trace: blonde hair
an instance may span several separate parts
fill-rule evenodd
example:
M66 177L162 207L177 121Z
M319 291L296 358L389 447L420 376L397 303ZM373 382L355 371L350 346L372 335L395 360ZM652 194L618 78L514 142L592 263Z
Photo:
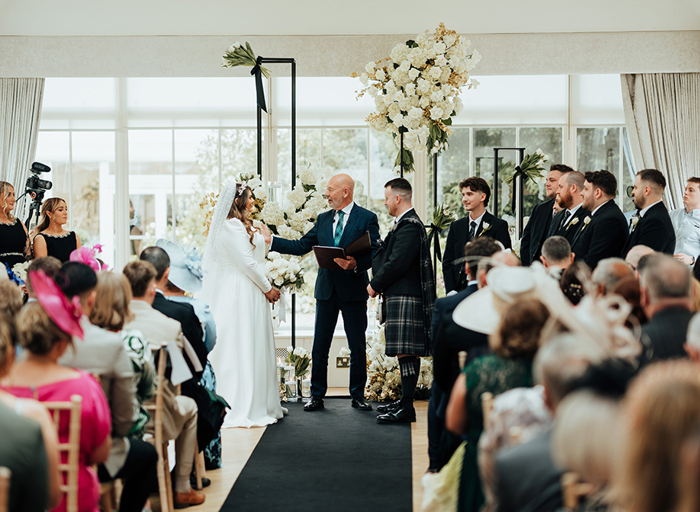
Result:
M11 212L6 211L7 205L5 204L5 200L9 194L9 188L15 189L11 183L4 181L0 181L0 197L2 200L2 207L9 221L14 222L15 218Z
M8 314L14 317L19 312L23 305L23 295L21 289L13 282L9 280L0 281L0 311ZM0 268L0 271L5 270Z
M44 355L50 352L54 345L58 342L66 340L72 342L71 336L60 329L49 316L38 301L26 304L21 310L16 321L20 345L35 355Z
M48 216L48 213L53 213L55 209L59 207L61 202L67 205L66 201L60 197L48 198L50 199L45 200L41 207L41 218L39 223L35 229L35 233L37 234L47 229L51 221Z
M675 510L678 505L682 479L681 458L681 449L685 440L692 436L700 423L700 371L692 362L679 360L656 363L644 369L628 390L625 400L625 411L628 430L619 489L624 493L626 509L632 512L662 512Z
M0 312L0 377L4 376L10 368L7 368L10 351L13 350L17 340L17 332L15 324L12 317L4 312Z
M102 271L97 274L97 284L95 290L96 294L95 305L89 317L92 324L113 331L120 331L124 325L132 319L132 315L129 309L129 305L132 298L131 284L124 274Z
M226 219L236 218L242 222L248 234L251 245L255 248L255 244L253 242L255 230L251 219L247 210L247 204L249 199L252 194L250 187L236 183L237 191ZM242 189L239 194L238 189Z

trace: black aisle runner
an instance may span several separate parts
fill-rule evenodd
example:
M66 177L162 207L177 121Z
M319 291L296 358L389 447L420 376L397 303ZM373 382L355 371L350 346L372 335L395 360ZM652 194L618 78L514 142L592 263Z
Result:
M358 511L412 511L412 473L410 424L386 425L376 423L376 411L366 412L351 408L349 399L325 399L325 411L303 412L301 403L286 405L290 412L282 421L268 427L232 489L222 508L222 512L264 511L305 512Z

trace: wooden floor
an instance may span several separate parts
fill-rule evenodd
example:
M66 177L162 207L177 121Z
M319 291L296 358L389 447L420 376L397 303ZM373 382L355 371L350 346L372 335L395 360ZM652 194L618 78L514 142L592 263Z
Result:
M213 483L203 491L208 498L203 505L187 509L196 512L219 512L221 507L235 482L267 427L246 429L242 428L222 429L223 463L224 468L207 472L207 476ZM417 422L412 425L413 505L414 511L419 511L422 497L421 478L428 467L427 444L427 416L428 400L416 402ZM347 394L347 389L331 389L328 395L340 395Z

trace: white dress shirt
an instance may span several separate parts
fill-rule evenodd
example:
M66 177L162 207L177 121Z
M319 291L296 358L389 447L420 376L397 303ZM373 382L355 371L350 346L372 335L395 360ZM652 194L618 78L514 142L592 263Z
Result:
M344 212L343 223L343 230L344 230L349 218L350 213L354 205L354 202L352 202L345 207L340 210ZM335 232L339 217L337 210L334 214L334 219L332 227L332 233L336 234Z
M675 254L683 253L693 257L696 261L700 253L700 209L691 210L690 212L686 212L685 208L680 208L669 212L676 236Z

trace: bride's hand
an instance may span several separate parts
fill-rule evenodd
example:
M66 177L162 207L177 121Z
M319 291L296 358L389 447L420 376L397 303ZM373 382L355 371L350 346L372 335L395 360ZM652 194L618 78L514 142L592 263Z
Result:
M270 231L268 227L263 223L260 224L260 228L261 234L262 234L266 244L270 245L272 241L272 236Z
M279 290L273 287L272 286L271 290L266 293L265 294L269 302L273 303L273 304L279 300L280 296L281 295Z

